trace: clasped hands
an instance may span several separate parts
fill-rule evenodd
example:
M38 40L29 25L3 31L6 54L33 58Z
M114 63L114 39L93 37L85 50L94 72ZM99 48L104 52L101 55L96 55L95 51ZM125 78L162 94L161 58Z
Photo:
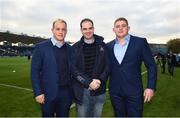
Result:
M96 90L100 87L101 81L97 79L93 79L93 80L89 85L89 90Z
M93 80L89 85L89 90L95 90L99 88L101 83L101 81L97 79L93 79ZM45 95L43 94L40 95L35 97L36 102L41 103L39 104L44 104L45 102Z

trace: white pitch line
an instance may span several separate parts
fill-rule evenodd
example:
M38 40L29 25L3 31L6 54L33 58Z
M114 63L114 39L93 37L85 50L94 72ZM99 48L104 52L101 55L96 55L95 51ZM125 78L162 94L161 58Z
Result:
M145 71L140 74L143 75L148 72L146 71Z
M34 91L31 89L25 88L17 86L5 84L0 83L1 87L2 86L13 88L24 90L30 91ZM145 71L140 74L142 75L146 73L148 72L146 71Z
M6 87L19 89L29 91L34 91L31 89L25 88L12 85L5 84L1 84L0 82L0 86L2 86ZM75 104L73 103L70 108L71 109L75 107Z
M75 107L75 103L73 103L70 107L70 109L74 108Z
M0 83L1 86L5 86L6 87L19 89L29 91L34 91L31 89L25 88L17 86L5 84Z
M13 88L24 90L29 91L34 91L31 89L25 88L12 85L5 84L1 84L0 82L1 87L2 86ZM70 108L74 108L75 106L75 104L73 103ZM140 74L143 75L148 72L146 71L145 71ZM106 91L110 90L108 89L107 87Z

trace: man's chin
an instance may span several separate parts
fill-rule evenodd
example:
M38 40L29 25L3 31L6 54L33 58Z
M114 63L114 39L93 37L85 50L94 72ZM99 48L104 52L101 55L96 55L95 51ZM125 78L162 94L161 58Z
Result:
M63 39L57 39L57 41L61 41L61 42L65 40Z
M116 35L120 38L123 38L127 35Z
M86 36L83 38L88 39L92 39L94 37L92 36Z

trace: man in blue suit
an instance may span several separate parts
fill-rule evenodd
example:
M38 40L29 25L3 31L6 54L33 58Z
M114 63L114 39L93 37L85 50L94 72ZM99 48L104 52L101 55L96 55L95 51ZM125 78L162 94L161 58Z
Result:
M157 71L156 64L155 64L151 51L147 42L145 38L141 38L139 37L133 36L128 33L130 29L127 19L126 19L122 17L115 20L113 30L116 35L116 39L108 43L109 54L110 58L111 73L110 76L111 76L109 85L109 89L111 101L115 112L115 116L120 117L138 116L142 116L143 112L143 102L149 102L151 99L154 93L155 87L156 89ZM147 69L147 87L143 92L143 87L141 73L141 66L143 61Z
M54 116L61 117L66 117L69 115L69 111L72 101L72 93L70 81L71 72L70 45L64 42L64 39L66 35L67 31L67 25L65 21L61 19L58 19L53 22L52 30L53 36L50 40L44 41L36 45L35 48L32 59L31 68L31 80L36 102L40 104L41 105L42 115L44 117L50 117Z

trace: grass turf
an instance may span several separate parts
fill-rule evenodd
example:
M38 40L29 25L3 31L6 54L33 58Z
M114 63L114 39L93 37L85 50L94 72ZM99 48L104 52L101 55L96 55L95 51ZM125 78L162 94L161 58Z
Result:
M180 89L180 68L175 68L175 75L173 80L171 80L169 75L166 70L166 74L161 74L161 72L160 68L158 68L158 72L157 91L156 91L152 101L144 104L144 112L143 116L156 116L160 117L165 116L171 116L175 117L180 116L180 93L178 92ZM14 88L7 87L0 85L0 117L20 117L41 116L40 108L38 104L34 102L32 91L22 90ZM15 57L11 58L3 57L4 58L0 58L0 84L5 84L17 86L31 89L30 74L30 61L27 60L27 58L19 57ZM102 116L105 117L109 117L113 116L113 110L111 105L109 96L107 91L106 98L106 102L104 106ZM76 108L72 108L70 114L70 116L76 116L75 109ZM143 75L144 86L146 86L146 78L147 74ZM142 70L145 71L145 67L142 67Z

